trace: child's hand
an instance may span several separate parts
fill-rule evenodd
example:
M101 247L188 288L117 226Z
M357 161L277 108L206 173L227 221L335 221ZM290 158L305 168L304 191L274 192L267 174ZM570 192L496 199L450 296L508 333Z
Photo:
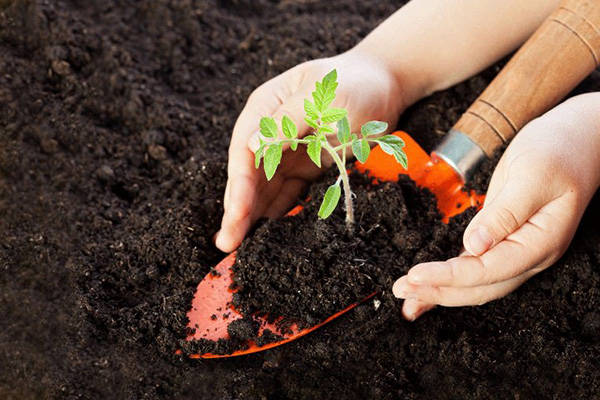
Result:
M436 305L451 306L481 305L510 293L531 277L555 263L568 247L584 211L600 183L600 94L588 94L571 99L528 125L518 134L501 159L492 177L484 207L469 224L464 236L465 255L442 262L423 263L414 267L394 284L393 291L396 297L407 299L403 307L403 314L408 320L413 320Z
M305 151L285 151L279 169L270 182L266 180L263 168L256 169L254 163L254 153L259 147L258 132L261 116L273 116L278 123L284 115L288 115L299 127L299 138L311 132L304 121L304 99L310 99L315 83L332 70L337 68L339 85L334 106L346 108L352 119L350 123L355 128L372 119L386 121L393 127L405 106L406 95L400 86L398 78L385 63L367 53L355 49L340 56L306 62L265 83L253 92L235 125L229 151L228 178L224 201L225 212L220 230L216 237L216 245L221 251L230 252L238 247L252 225L261 217L278 217L289 211L310 181L316 178L322 171L311 162ZM327 166L332 162L324 159L323 163Z

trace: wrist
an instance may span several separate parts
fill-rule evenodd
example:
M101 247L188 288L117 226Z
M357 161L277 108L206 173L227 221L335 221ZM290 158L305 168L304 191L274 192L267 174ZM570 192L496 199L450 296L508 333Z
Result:
M416 71L404 67L403 63L393 59L391 53L379 48L377 45L370 43L369 38L367 38L344 54L364 60L367 60L375 65L378 73L386 74L389 77L394 93L398 93L397 98L397 105L399 114L418 101L427 96L433 93L426 79Z
M564 169L569 164L573 176L578 184L580 192L585 193L590 199L600 186L600 158L596 155L600 149L600 92L596 93L589 93L573 97L562 103L539 118L544 124L546 132L551 132L551 136L546 138L549 146L552 146L557 153L556 158L562 160Z

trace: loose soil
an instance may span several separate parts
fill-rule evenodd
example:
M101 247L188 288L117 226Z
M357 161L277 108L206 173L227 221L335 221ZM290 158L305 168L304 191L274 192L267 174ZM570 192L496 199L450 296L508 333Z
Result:
M445 225L438 210L435 197L426 189L418 189L413 181L403 174L399 181L372 185L372 179L357 172L350 176L354 195L354 206L357 210L354 234L349 234L345 222L345 210L341 204L327 220L315 218L326 190L337 177L337 170L333 167L324 178L312 186L309 197L316 200L307 203L299 215L266 222L252 234L240 249L234 267L234 280L239 289L233 303L246 314L265 314L270 317L282 316L303 326L314 325L374 292L389 291L394 281L416 263L453 257L460 251L463 231L476 210L470 210Z
M476 308L436 309L413 324L401 320L401 303L384 290L377 308L372 300L301 340L251 356L222 360L193 361L173 355L185 333L185 314L198 281L224 256L212 246L211 237L219 226L226 175L227 147L234 122L252 88L304 60L336 54L351 47L404 1L224 0L58 1L0 0L0 399L130 399L465 398L596 398L600 392L600 271L600 199L594 199L569 250L559 262L504 299ZM473 79L419 103L408 111L399 124L429 150L498 71L498 64ZM578 91L600 91L600 74L595 73ZM482 191L493 167L491 162L473 184ZM383 287L392 276L370 276ZM238 326L239 335L250 334L245 326Z

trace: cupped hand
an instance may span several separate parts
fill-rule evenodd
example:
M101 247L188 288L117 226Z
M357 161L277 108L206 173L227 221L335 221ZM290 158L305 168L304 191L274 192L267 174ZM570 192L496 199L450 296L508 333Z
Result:
M358 127L370 120L386 121L393 127L405 106L398 78L385 63L362 51L354 50L335 57L310 61L299 65L265 83L253 92L235 124L229 150L228 177L224 200L225 211L220 230L215 237L216 247L225 252L230 252L238 247L253 224L261 217L275 218L283 215L293 206L308 184L322 173L310 160L303 147L294 152L285 147L281 164L271 181L267 181L262 167L256 170L254 163L254 153L259 147L258 134L260 117L271 116L280 124L281 118L287 114L298 126L300 138L312 132L304 121L304 99L311 99L311 94L315 89L315 82L319 81L333 69L337 69L339 84L333 106L347 109L351 127ZM323 159L324 167L330 165L331 161Z
M484 206L467 227L464 236L465 254L443 262L430 262L417 265L395 283L393 289L394 296L405 299L402 315L412 321L436 305L449 306L479 305L504 296L513 291L531 277L555 263L566 250L572 239L583 213L600 182L600 162L597 154L600 149L600 96L596 93L572 99L527 125L512 142L501 159L492 177Z

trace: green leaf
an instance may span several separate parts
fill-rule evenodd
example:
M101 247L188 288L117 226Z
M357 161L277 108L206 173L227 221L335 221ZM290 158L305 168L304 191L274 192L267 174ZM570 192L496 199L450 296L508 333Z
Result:
M312 94L312 95L316 109L321 111L325 108L323 106L324 94L323 87L321 83L317 81L315 85L316 89Z
M399 137L395 135L388 134L377 138L371 139L377 142L382 142L393 146L397 146L401 148L405 147L405 144L403 140Z
M305 98L304 103L304 109L306 113L306 114L311 120L315 120L319 118L319 111L315 105L311 102Z
M396 161L402 165L404 169L408 169L408 159L404 151L402 150L394 154Z
M335 98L335 91L329 93L317 92L313 92L313 99L315 100L315 104L320 111L322 112L326 110L328 106L332 103ZM336 86L337 88L337 83Z
M382 133L386 131L389 125L385 122L379 121L370 121L366 123L361 127L361 134L365 137L375 135Z
M347 115L347 110L346 110L342 108L330 108L323 111L321 119L323 123L331 123L336 122L346 117Z
M323 219L325 219L329 217L335 209L340 199L341 195L341 188L339 182L336 182L336 184L332 185L328 188L326 192L322 203L318 212L318 216Z
M313 128L316 129L318 128L318 124L313 120L308 117L305 117L304 119L307 124Z
M337 87L337 71L338 70L334 69L331 71L323 78L322 83L323 89L325 93L329 93L334 91Z
M275 138L278 136L277 133L277 125L274 119L270 117L263 117L260 121L260 131L263 136L267 138Z
M337 81L337 71L334 69L323 78L322 82L316 82L316 90L312 93L316 108L321 112L324 112L327 108L333 101L335 98L335 91L338 85Z
M343 118L337 122L337 137L340 143L344 144L350 141L351 135L351 131L349 122L347 118L348 117Z
M404 141L398 137L394 135L387 135L374 139L374 141L377 142L383 151L388 154L393 155L397 162L400 163L406 170L408 167L408 162L407 157L403 149L405 145Z
M309 144L307 146L307 152L311 160L320 168L321 166L321 142L315 138L315 140L311 140Z
M362 163L366 162L369 156L370 152L370 147L368 141L364 139L360 140L359 140L352 143L352 150L354 154L358 161Z
M326 134L330 134L334 133L334 128L328 125L321 125L319 128L319 132L325 133Z
M295 140L291 142L290 143L290 147L292 151L296 151L298 146L298 142L299 141Z
M282 119L282 126L283 134L288 138L293 139L291 138L295 138L298 136L298 132L297 128L295 124L288 116L284 115Z
M260 165L261 158L263 157L265 145L264 143L261 143L259 147L255 153L255 168L258 169Z
M282 156L282 146L279 142L279 144L273 144L269 145L265 153L264 158L264 167L266 178L270 181L274 175L281 160Z

